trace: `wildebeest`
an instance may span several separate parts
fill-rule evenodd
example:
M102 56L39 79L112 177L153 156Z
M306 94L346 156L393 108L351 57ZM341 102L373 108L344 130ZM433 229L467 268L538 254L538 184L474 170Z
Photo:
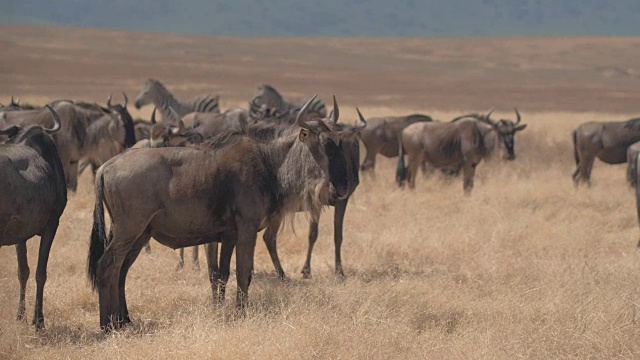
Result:
M361 166L362 171L375 170L376 156L379 153L386 157L393 157L398 156L399 152L398 135L405 127L417 122L429 122L434 121L430 116L419 114L414 114L405 116L369 118L367 127L359 134L366 150L365 158Z
M478 121L461 121L449 123L429 122L421 122L410 125L401 131L399 142L400 153L396 173L396 180L399 186L403 186L405 179L408 183L410 188L415 188L415 179L418 167L425 162L436 168L450 167L462 169L464 178L463 187L465 194L470 194L473 187L474 176L476 167L486 155L486 148ZM405 152L408 156L408 166L405 167L404 158Z
M610 164L619 164L627 162L627 149L634 143L640 141L640 118L636 118L625 121L611 122L589 122L581 124L573 131L572 135L574 146L574 153L576 164L576 169L573 175L574 185L577 187L581 181L585 181L589 187L591 183L591 172L594 160L597 157L604 162Z
M94 104L61 100L50 104L59 116L63 127L56 133L52 135L54 141L64 168L68 189L75 191L77 187L78 171L78 162L85 154L85 141L88 129L91 123L109 113L111 111ZM47 127L52 127L52 121L48 109L38 109L36 110L28 110L4 112L0 112L0 127L7 127L13 125L24 127L29 125L38 124Z
M13 96L12 96L9 104L8 105L4 105L0 104L0 111L9 111L30 110L35 110L39 108L35 106L30 104L20 104L20 99L15 100Z
M271 142L264 142L245 136L227 135L199 147L136 149L123 153L105 163L98 171L96 179L96 204L89 251L88 268L89 278L99 294L101 328L106 330L130 321L126 305L125 288L126 274L141 250L151 237L169 247L178 248L216 241L229 244L236 246L237 302L238 309L246 308L248 289L251 277L257 232L267 227L272 220L302 207L311 211L327 201L330 193L341 200L348 190L344 163L338 155L340 150L337 134L321 121L305 121L303 115L310 101L301 110L298 118L301 129ZM108 209L112 224L108 243L105 228L103 202ZM318 166L325 176L308 178L307 171L317 171Z
M508 119L501 119L497 121L491 119L492 110L485 115L477 114L468 114L455 118L450 122L467 121L478 121L480 129L482 133L487 153L489 157L500 144L504 147L505 153L505 159L512 160L516 159L515 150L515 134L525 129L528 124L520 124L522 118L517 108L515 108L516 122Z
M94 176L98 167L112 157L133 146L136 142L134 123L132 118L127 109L128 100L126 94L122 93L125 101L123 105L111 103L112 98L111 94L107 101L107 109L110 111L89 124L83 144L83 155L79 167L80 174L88 164L90 165Z
M47 104L47 110L53 115L54 125L50 130L39 125L29 125L25 127L14 125L0 131L1 135L8 135L9 139L4 144L0 144L0 187L3 193L0 197L0 246L16 245L18 264L18 276L20 284L20 293L17 317L20 321L24 319L26 286L30 271L28 266L26 241L36 235L41 236L36 275L37 288L33 323L37 329L44 327L43 302L43 291L47 276L46 272L49 254L59 223L59 219L65 208L67 200L64 171L53 140L49 135L61 130L61 121L55 111Z
M341 246L343 239L343 226L348 200L355 190L359 183L358 169L359 165L359 148L358 133L367 126L367 122L362 114L357 109L360 125L354 126L338 123L339 115L339 107L334 96L334 107L327 119L321 119L327 126L335 132L338 143L338 151L334 154L333 162L340 169L345 168L343 189L330 191L329 196L323 205L329 205L334 207L335 274L340 278L345 277L341 261ZM285 279L285 274L280 262L277 250L277 234L282 222L283 213L280 218L274 217L268 225L263 235L263 239L267 247L275 269L280 279ZM320 215L320 208L313 208L310 214L310 219L307 256L302 270L303 278L311 278L311 259L314 246L318 236L318 226ZM221 273L213 281L219 284L217 290L220 301L224 296L224 288L229 275L228 266L222 265L229 263L232 249L227 248L223 245L221 256ZM248 132L252 134L254 130L256 135L263 138L279 138L281 132L288 133L291 128L272 122L275 132L267 131L261 126L249 128ZM306 154L307 161L313 168L307 169L306 173L309 178L322 179L324 175L320 168L311 161L311 154ZM217 244L210 244L207 250L207 259L214 259L217 252ZM216 273L217 269L209 267L210 274ZM291 211L305 211L304 207Z
M137 97L135 101L135 106L138 110L143 106L153 103L158 109L164 121L176 118L172 113L172 109L181 117L192 112L208 112L219 113L219 97L207 95L198 97L190 102L186 102L178 101L166 88L160 81L153 79L147 79L141 92Z
M632 187L636 187L637 177L637 159L640 152L640 141L635 143L628 147L627 152L627 181Z

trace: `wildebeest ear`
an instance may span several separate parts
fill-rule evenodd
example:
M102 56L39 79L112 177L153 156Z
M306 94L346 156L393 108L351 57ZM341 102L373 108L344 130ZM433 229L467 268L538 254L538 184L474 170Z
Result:
M299 139L302 141L306 140L308 138L309 134L309 130L304 128L303 127L300 131L299 135Z
M178 134L183 134L185 131L185 125L183 121L181 120L179 120L178 125Z
M525 129L527 125L528 124L521 124L523 125L516 126L514 129L515 132L520 131Z

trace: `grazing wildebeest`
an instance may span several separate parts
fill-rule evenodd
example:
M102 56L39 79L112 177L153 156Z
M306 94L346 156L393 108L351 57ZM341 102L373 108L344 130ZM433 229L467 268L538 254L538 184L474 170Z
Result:
M26 241L37 235L41 237L36 274L37 290L33 323L37 329L44 327L43 302L43 291L47 276L46 272L49 254L59 223L59 219L65 208L67 200L64 171L53 140L49 135L57 132L61 127L60 119L54 110L47 105L47 110L53 115L54 125L50 130L39 125L31 125L24 127L13 125L6 129L0 130L0 134L10 136L6 143L0 145L0 187L3 193L0 197L0 246L16 245L18 264L18 276L20 284L20 293L17 319L23 321L25 314L25 303L26 285L30 271L28 266Z
M492 110L485 115L477 114L468 114L455 118L450 122L469 121L478 121L481 132L483 136L487 153L487 157L491 156L496 148L500 146L501 143L504 148L505 152L504 158L508 160L513 160L516 158L515 151L515 133L524 130L528 124L520 124L521 118L519 111L515 107L516 121L506 119L502 119L495 121L491 119Z
M251 277L257 232L268 226L271 220L303 207L310 211L321 206L332 191L337 199L342 199L348 190L345 164L340 155L338 135L322 121L305 121L303 115L310 101L300 111L298 118L301 129L271 142L263 142L247 136L228 135L197 147L146 149L134 149L112 158L99 169L96 178L96 204L89 250L88 269L89 278L99 295L101 328L106 330L130 321L126 305L125 286L127 272L150 237L169 247L178 248L217 241L228 244L236 245L237 305L240 310L246 308L248 289ZM108 242L105 229L103 202L109 212L112 224ZM309 178L306 173L319 168L325 176ZM312 161L305 157L310 152Z
M421 122L410 125L401 131L399 142L400 153L396 173L396 180L399 186L403 187L405 179L411 188L415 188L415 179L418 167L425 162L436 168L450 167L455 168L462 168L464 180L463 187L465 194L469 195L473 187L473 181L476 167L486 154L486 149L478 121L460 121L450 123L428 122ZM405 152L408 156L408 167L405 167L404 158Z
M589 122L581 124L573 131L572 135L574 146L574 154L577 167L573 175L574 185L577 187L581 181L585 181L589 187L591 184L591 172L594 160L597 157L604 162L610 164L619 164L627 162L627 149L634 143L640 141L640 118L635 118L626 121L610 122Z
M157 80L153 79L148 79L145 83L143 89L136 99L135 104L136 109L140 109L143 106L153 103L158 109L164 121L172 120L177 121L177 120L172 112L175 111L181 117L193 112L208 112L219 113L219 97L207 95L198 97L190 102L183 102L179 101L168 91L164 85Z
M252 119L256 121L266 118L273 120L285 121L294 124L297 116L293 115L298 113L301 107L297 104L285 101L281 94L271 85L263 84L258 86L258 93L250 102L249 114ZM319 99L317 99L308 107L306 115L309 119L320 118L325 118L327 114L326 109L326 105Z
M77 103L71 101L61 100L50 104L59 116L62 123L62 129L52 136L57 148L65 173L68 189L73 191L77 188L78 170L78 162L84 155L84 145L87 134L87 130L92 122L111 112L95 104ZM47 127L52 127L52 121L48 109L39 109L31 110L0 112L0 128L14 125L25 127L29 125L37 124Z
M637 159L640 152L640 141L635 143L628 147L627 152L627 181L632 187L636 187L637 177Z
M375 169L376 157L378 153L386 157L396 157L399 153L398 134L406 127L417 122L429 122L434 121L430 116L419 114L414 114L405 116L369 118L367 128L360 133L360 137L366 150L365 158L360 169L364 171Z

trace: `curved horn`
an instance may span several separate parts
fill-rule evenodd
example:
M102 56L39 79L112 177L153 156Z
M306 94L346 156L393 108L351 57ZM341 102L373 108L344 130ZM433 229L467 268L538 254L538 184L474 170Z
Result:
M311 98L311 99L306 102L298 113L296 119L296 123L301 127L307 129L311 129L309 125L303 120L303 115L306 111L310 104L314 101L317 96L317 94Z
M4 129L0 129L0 135L7 135L10 137L12 137L16 135L21 129L21 128L15 125L13 125L8 128Z
M59 131L61 127L61 123L60 119L58 115L51 106L47 104L46 106L52 114L52 115L54 119L54 127L50 129L43 128L46 133L49 134L53 134Z
M124 99L124 107L126 108L128 104L128 98L125 92L124 91L122 92Z
M154 109L151 116L151 124L156 124L157 120L156 122L156 113L157 107L154 107Z
M517 121L516 121L515 125L518 125L519 124L521 120L521 116L517 108L518 107L514 107L515 112L517 117Z
M333 111L332 109L330 120L335 124L336 124L339 118L339 108L336 99L335 95L333 95Z
M108 98L107 103L106 103L108 108L111 108L111 105L112 95L111 92Z
M490 117L494 111L496 109L492 108L491 108L486 115L485 114L486 119L490 119Z
M366 119L364 117L361 113L358 107L356 107L357 112L360 120L360 123L363 125L358 125L357 124L356 129L360 130L364 129L367 125Z

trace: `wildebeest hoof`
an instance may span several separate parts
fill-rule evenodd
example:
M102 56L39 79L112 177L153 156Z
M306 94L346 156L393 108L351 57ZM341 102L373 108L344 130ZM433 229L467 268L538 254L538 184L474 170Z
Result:
M43 330L44 328L44 318L34 318L32 322L32 325L35 325L36 330Z
M303 279L311 279L311 273L310 269L303 269L302 271L302 275Z

